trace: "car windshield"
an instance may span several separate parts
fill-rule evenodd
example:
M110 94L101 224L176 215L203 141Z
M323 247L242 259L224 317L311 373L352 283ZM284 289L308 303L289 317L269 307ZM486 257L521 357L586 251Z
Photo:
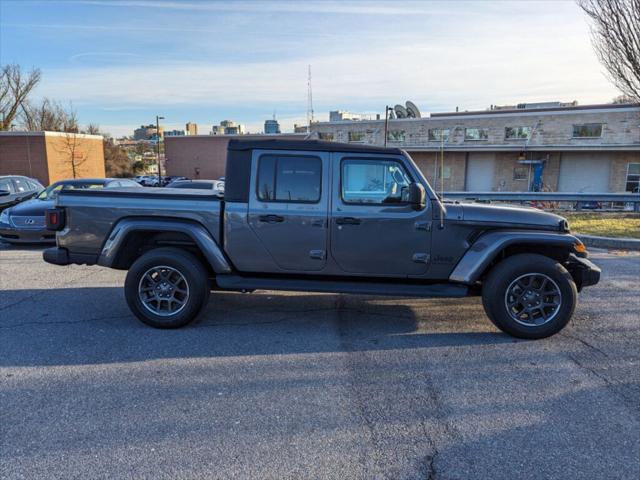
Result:
M41 200L51 200L56 199L58 195L61 190L89 189L103 188L105 184L101 183L56 183L51 185L39 194L37 198Z

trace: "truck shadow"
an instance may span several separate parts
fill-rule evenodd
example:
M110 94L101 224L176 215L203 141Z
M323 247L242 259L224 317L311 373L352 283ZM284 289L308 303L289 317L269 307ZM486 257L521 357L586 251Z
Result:
M47 290L4 290L0 304L0 366L72 365L202 357L219 357L364 351L508 343L516 340L496 332L485 317L477 299L439 299L435 300L278 292L258 292L251 294L213 292L208 306L193 324L178 330L159 330L145 326L129 312L121 287L69 288Z

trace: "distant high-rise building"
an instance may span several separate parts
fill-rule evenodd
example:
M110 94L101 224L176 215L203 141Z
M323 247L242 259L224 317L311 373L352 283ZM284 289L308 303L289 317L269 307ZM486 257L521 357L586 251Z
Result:
M329 122L345 121L350 121L363 120L362 115L353 113L346 111L336 110L338 111L330 111L329 115L330 117Z
M264 133L267 134L279 134L281 133L280 126L278 122L275 118L275 115L273 119L265 120L264 125Z
M245 133L244 126L240 124L236 124L233 120L222 120L219 125L213 125L210 134L213 135L241 135Z
M165 137L170 136L183 136L185 135L185 131L183 130L177 130L173 129L175 130L168 130L164 132L164 135Z
M153 140L156 136L157 132L156 125L151 124L149 125L141 125L141 127L134 130L134 140ZM163 127L160 127L160 137L164 136L163 135Z
M185 129L186 135L198 135L198 128L197 124L190 122L189 121L186 125Z

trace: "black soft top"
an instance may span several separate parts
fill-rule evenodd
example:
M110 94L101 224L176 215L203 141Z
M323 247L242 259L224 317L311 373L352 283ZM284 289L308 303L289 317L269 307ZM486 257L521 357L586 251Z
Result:
M228 144L228 150L233 151L242 151L258 149L267 150L290 150L313 151L341 152L364 153L401 154L401 150L397 148L391 148L358 144L351 144L327 141L315 140L292 140L270 139L253 140L231 139Z
M251 158L253 150L283 150L359 153L384 154L402 154L401 150L397 148L388 148L357 144L351 144L314 140L293 140L271 139L258 140L242 139L233 139L229 141L225 175L225 202L241 202L245 203L249 202L250 190L249 180L251 172Z

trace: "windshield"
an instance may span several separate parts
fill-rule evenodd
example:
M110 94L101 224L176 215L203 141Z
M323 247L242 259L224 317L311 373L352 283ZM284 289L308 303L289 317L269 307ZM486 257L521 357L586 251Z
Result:
M51 185L39 194L37 198L41 200L51 200L56 199L58 195L61 190L88 189L102 188L105 186L101 183L66 183L56 183Z

